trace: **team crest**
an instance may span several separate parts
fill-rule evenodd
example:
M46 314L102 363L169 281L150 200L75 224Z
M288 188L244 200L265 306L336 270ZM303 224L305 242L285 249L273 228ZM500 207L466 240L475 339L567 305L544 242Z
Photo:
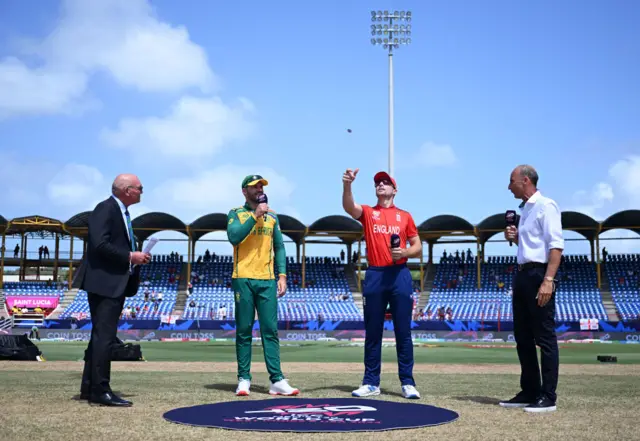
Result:
M240 300L240 293L238 292L235 293L235 298L236 302L239 302Z
M380 212L378 211L373 211L372 214L373 219L375 220L379 220L380 218Z

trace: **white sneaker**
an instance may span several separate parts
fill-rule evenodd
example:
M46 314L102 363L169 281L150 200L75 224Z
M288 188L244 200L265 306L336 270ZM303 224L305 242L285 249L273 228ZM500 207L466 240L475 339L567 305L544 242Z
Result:
M410 385L403 385L402 388L402 392L404 397L410 399L418 399L420 398L420 394L415 387L416 386Z
M288 380L284 379L274 383L272 383L270 387L269 394L273 395L277 395L292 396L297 395L301 392L299 390L294 388L289 385Z
M249 396L250 392L250 380L243 379L241 378L238 383L238 386L236 390L236 396Z
M352 391L352 396L357 397L364 397L380 395L380 388L376 386L368 385L362 385L356 390Z

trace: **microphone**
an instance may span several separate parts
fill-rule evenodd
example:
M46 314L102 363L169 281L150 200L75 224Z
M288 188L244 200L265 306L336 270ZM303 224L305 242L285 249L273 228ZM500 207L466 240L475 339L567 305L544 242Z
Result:
M264 203L267 204L268 202L268 198L266 194L262 193L258 198L258 203L260 204ZM267 219L267 213L265 213L263 219L265 222Z
M392 249L395 248L399 248L401 245L401 240L399 235L397 234L392 234L390 238L390 244Z
M516 224L516 211L514 210L507 210L505 214L505 223L507 227L510 226L515 226ZM512 241L508 241L511 247L513 245Z

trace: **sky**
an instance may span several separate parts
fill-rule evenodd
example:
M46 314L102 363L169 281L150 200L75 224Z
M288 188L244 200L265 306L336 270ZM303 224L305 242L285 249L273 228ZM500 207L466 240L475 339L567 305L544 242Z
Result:
M246 174L261 174L271 182L266 189L272 210L296 217L307 225L326 215L341 214L342 174L346 168L360 169L353 191L357 202L374 205L373 174L388 167L388 55L370 43L370 9L413 11L411 43L394 54L395 174L399 187L396 205L411 212L417 224L442 213L460 216L473 224L519 205L507 188L510 172L517 164L530 163L539 171L541 192L557 201L561 209L585 212L599 221L618 211L640 206L640 37L640 3L632 0L599 2L565 1L347 1L273 1L71 0L40 2L33 0L5 0L0 3L0 171L5 189L0 193L0 214L7 218L38 214L64 221L108 197L113 178L123 171L138 174L144 186L143 201L130 209L133 217L152 211L168 212L188 223L207 213L223 212L244 203L239 183ZM224 233L211 233L195 250L231 254ZM639 252L637 240L604 241L609 252ZM309 255L338 255L338 246L307 246ZM161 242L156 252L186 251L186 242ZM516 254L505 243L489 243L486 254ZM568 240L566 253L587 253L588 243ZM638 237L619 229L602 237ZM164 232L158 238L185 238L180 233ZM565 232L565 239L580 238L575 232ZM469 245L447 245L448 252ZM35 251L40 242L34 240L28 251ZM446 246L436 246L438 256Z

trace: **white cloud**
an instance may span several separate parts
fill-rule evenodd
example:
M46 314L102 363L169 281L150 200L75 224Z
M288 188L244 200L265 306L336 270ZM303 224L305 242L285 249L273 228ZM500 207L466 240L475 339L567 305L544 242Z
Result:
M31 66L13 57L0 60L0 116L64 113L83 105L82 100L86 92L89 76L97 72L105 72L121 85L147 92L175 92L194 87L209 93L217 83L203 49L191 41L186 28L173 26L158 19L147 0L107 0L103 1L65 0L62 5L60 19L50 34L41 41L36 41L22 47L24 55L37 58L39 64Z
M169 115L160 118L152 117L141 119L123 119L115 130L105 129L102 133L102 139L106 144L115 148L127 149L139 153L145 160L158 155L192 162L197 159L211 157L227 143L244 139L253 132L253 124L248 120L254 109L253 103L243 98L233 105L225 104L219 97L207 98L199 98L186 96L180 99L173 107Z
M98 169L86 165L71 163L61 168L49 183L47 187L47 193L51 201L58 206L71 207L82 210L92 210L97 203L108 195L108 185L102 174Z
M1 214L7 217L24 216L23 210L35 210L45 200L42 196L47 182L55 173L55 165L42 161L32 161L28 158L20 157L10 152L0 152L0 175L3 179L4 185L3 189L0 193L0 204Z
M426 142L419 149L416 160L414 164L429 167L446 167L454 165L457 163L457 158L451 146L449 145L441 145L430 142Z
M589 191L581 190L574 193L573 198L573 206L568 207L565 211L575 211L583 213L597 219L597 218L602 217L601 209L612 202L614 198L614 194L612 186L608 183L604 182L599 182Z
M269 168L258 166L248 166L225 165L216 168L198 173L190 177L170 179L166 181L158 187L147 193L143 203L148 204L151 208L170 213L181 213L177 217L188 223L205 214L217 212L226 214L230 209L244 204L244 197L241 190L241 182L246 175L258 173L270 182L264 192L268 195L270 207L279 213L290 214L284 209L291 206L291 196L295 187L289 179Z
M628 204L623 208L636 208L640 202L640 156L636 155L631 155L625 159L617 161L609 169L609 175L613 180L622 193L628 197Z

